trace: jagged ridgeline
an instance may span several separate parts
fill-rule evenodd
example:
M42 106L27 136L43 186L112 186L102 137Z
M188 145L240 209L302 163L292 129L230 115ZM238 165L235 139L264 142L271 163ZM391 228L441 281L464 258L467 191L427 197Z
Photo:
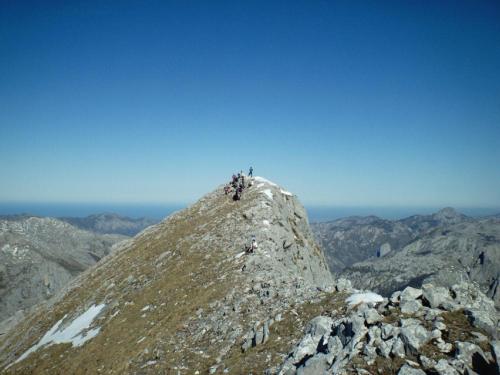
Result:
M61 294L39 308L12 331L0 338L0 368L7 373L66 374L89 373L201 373L228 368L234 373L258 372L281 362L285 353L302 333L302 328L309 318L320 312L320 300L326 297L318 289L333 283L322 252L313 239L305 211L295 196L265 179L254 177L252 186L245 189L241 200L236 202L219 187L188 208L172 215L160 223L149 228L76 278ZM275 336L270 344L283 348L262 353L251 347L269 340L269 328L277 320L283 332L283 337ZM252 255L244 252L253 235L259 246ZM305 302L309 311L303 312ZM295 318L301 313L300 323Z

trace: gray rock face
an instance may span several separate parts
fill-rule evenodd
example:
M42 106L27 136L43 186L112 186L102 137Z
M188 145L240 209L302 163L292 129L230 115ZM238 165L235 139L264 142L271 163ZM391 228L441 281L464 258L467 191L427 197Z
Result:
M436 286L450 287L463 281L469 281L477 283L483 292L493 299L499 308L498 282L500 274L500 223L495 219L471 219L463 220L458 217L456 221L452 218L447 221L445 226L435 227L430 231L421 234L416 238L397 251L393 251L385 257L361 261L343 270L340 276L351 280L355 288L370 289L387 296L393 292L409 286L417 288L426 283L431 283ZM431 306L437 307L439 303L446 303L444 295L440 295L438 290L436 296L426 295ZM442 217L448 217L444 212Z
M72 279L77 275L111 252L113 245L127 238L119 235L99 235L78 229L71 225L53 218L23 217L16 219L0 220L0 321L8 318L20 310L27 309L40 302L52 297Z

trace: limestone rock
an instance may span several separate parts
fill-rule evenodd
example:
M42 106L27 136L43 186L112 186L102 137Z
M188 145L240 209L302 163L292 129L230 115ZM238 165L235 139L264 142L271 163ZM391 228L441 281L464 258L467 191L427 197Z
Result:
M410 353L417 354L421 346L425 345L431 338L429 333L422 325L418 324L411 324L413 325L408 325L401 328L400 335L404 343L406 351Z
M449 364L447 360L443 359L440 359L434 368L437 372L440 375L458 375L459 373Z
M397 374L400 375L424 375L426 374L423 370L414 368L408 365L409 364L404 364L399 370Z

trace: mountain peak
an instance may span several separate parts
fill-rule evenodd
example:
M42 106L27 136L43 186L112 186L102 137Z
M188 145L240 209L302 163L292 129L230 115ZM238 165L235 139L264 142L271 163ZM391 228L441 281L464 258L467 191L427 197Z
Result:
M319 287L331 284L332 280L322 252L314 241L304 208L295 196L278 185L261 177L248 178L240 200L234 201L231 194L225 194L222 186L206 195L193 205L148 228L78 277L66 291L51 303L40 307L0 343L0 367L12 365L9 369L22 372L34 367L49 374L54 365L63 373L74 373L83 366L87 372L94 373L104 369L111 373L134 373L153 361L158 372L184 368L206 372L208 367L241 350L242 338L260 322L268 321L294 305L310 300ZM62 346L47 340L64 327L72 326L94 306L99 306L99 313L77 335L93 335L83 346ZM257 245L253 253L245 253L253 238Z
M444 223L448 223L453 224L467 219L467 216L462 214L455 209L451 207L446 207L433 214L432 216L434 219Z
M462 216L455 208L451 207L446 207L441 209L434 215L446 218L453 218L455 217Z

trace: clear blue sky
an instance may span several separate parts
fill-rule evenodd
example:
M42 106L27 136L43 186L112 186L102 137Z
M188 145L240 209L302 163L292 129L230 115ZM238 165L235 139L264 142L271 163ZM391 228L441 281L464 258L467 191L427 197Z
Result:
M500 3L496 1L177 1L0 1L0 201L79 202L190 202L229 178L232 172L253 165L256 172L285 186L309 205L457 206L500 207Z

